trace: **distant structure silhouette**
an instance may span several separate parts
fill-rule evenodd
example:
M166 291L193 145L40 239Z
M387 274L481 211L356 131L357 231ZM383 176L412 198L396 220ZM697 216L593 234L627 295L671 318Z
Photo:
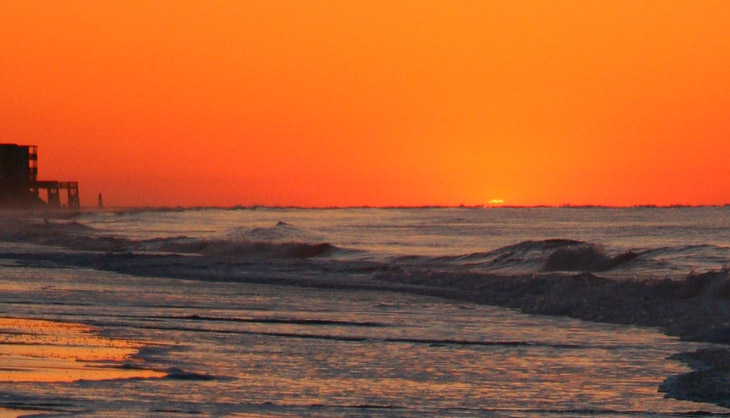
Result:
M47 207L52 208L61 208L61 189L67 190L66 207L73 209L80 209L78 182L60 181L44 181L38 180L37 151L37 145L0 144L0 208L12 208L23 209ZM40 190L46 190L46 201L42 200L40 196Z
M103 206L102 195L100 192L98 195L98 207L99 209L103 209Z

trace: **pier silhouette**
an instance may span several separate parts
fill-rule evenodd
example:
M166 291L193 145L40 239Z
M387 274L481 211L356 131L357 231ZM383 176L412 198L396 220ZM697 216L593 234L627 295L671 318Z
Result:
M36 145L7 144L0 144L0 208L28 209L33 208L60 208L64 206L71 209L80 209L80 204L78 182L74 181L38 180L38 157ZM62 189L66 191L65 205L62 205L61 196ZM46 198L45 202L41 197L40 190L45 190Z

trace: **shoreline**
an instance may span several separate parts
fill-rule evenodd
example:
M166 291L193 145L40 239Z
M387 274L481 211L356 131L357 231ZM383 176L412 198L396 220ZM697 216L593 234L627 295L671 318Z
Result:
M201 281L239 282L321 288L377 290L412 293L517 309L525 313L555 316L565 316L588 321L660 328L667 335L676 336L688 341L730 344L730 269L726 268L699 274L690 274L683 280L639 280L635 279L617 280L590 273L551 272L508 275L493 273L447 272L424 270L404 270L398 267L386 268L355 276L347 273L304 277L288 277L284 274L270 273L254 274L229 270L221 272L210 268L218 264L217 258L174 254L162 255L86 252L80 254L0 252L0 258L14 260L21 265L30 267L51 265L80 267L121 273L139 277L159 277ZM186 261L184 270L180 268L181 261Z
M0 418L17 418L26 417L41 416L50 414L59 411L48 410L44 410L29 408L28 409L19 407L0 407Z
M0 382L13 384L34 383L68 383L82 381L117 380L155 378L163 378L168 375L163 372L143 368L143 361L136 357L140 349L147 346L141 342L103 337L97 328L79 323L53 320L9 317L0 316L0 361L3 365L0 369ZM17 403L0 406L0 417L5 418L31 417L38 415L59 414L67 415L76 412L55 408L39 408L31 404Z
M144 361L138 358L139 351L147 345L142 342L101 336L98 329L81 323L42 319L10 317L0 316L0 358L4 366L0 370L0 381L12 383L49 383L146 378L161 378L168 375L163 372L144 368Z
M220 272L209 268L217 262L215 257L86 252L72 256L61 253L14 253L3 252L0 258L13 259L22 266L74 266L121 273L141 277L158 277L202 281L236 282L332 289L351 289L402 292L515 309L530 314L569 317L594 322L658 328L663 333L689 341L730 344L730 269L688 275L684 280L618 280L605 278L591 273L540 273L508 276L493 274L458 272L408 271L395 267L356 276L346 274L303 277L287 277L282 274L266 273L254 275L232 271ZM684 361L694 370L681 375L668 377L657 389L676 399L710 403L730 408L730 392L714 382L730 382L730 346L707 353L677 353L672 359ZM179 269L181 257L187 261L186 269ZM699 356L703 357L703 363L686 360ZM700 393L692 387L703 387Z

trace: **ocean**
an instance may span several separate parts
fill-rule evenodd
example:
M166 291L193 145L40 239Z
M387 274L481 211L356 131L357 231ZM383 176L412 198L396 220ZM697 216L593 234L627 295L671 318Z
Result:
M48 213L3 213L0 222L0 417L36 413L40 416L437 417L576 417L589 416L630 417L730 415L729 379L730 305L730 207L674 208L396 208L309 209L259 208L135 209Z

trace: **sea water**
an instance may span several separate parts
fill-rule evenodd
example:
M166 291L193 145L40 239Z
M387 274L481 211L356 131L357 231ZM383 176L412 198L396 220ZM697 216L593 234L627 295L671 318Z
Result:
M143 344L134 355L114 367L127 370L143 369L160 372L164 377L58 382L0 382L0 407L41 409L52 415L113 416L588 416L664 416L697 412L721 414L729 410L711 405L665 398L657 389L666 378L689 370L668 356L711 345L685 342L652 328L584 322L576 319L528 315L513 310L390 290L370 285L383 275L445 273L519 275L555 271L593 270L611 280L681 278L691 271L715 270L730 262L730 208L518 208L336 209L243 209L127 210L82 213L64 218L7 214L0 237L0 317L29 318L90 326L99 336ZM9 355L0 352L0 370L9 362Z

